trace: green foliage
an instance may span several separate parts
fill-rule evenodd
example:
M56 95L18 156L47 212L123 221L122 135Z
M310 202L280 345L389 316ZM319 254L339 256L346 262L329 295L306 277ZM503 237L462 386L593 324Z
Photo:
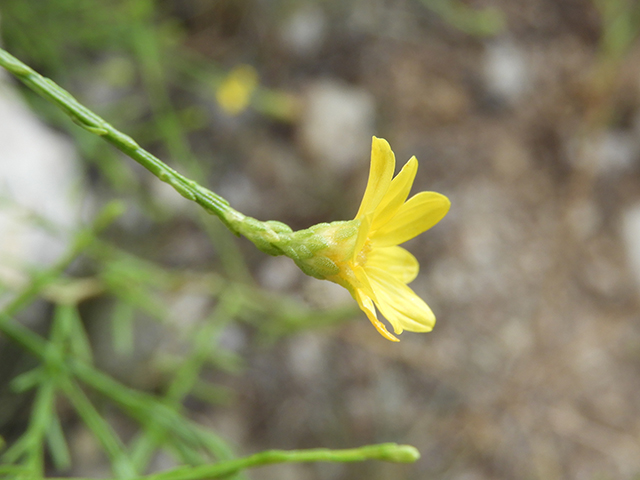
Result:
M0 457L5 472L22 472L20 478L43 478L45 450L49 452L54 466L63 471L70 466L70 457L56 404L56 398L65 398L95 437L110 461L114 478L130 478L144 473L158 448L170 452L178 462L189 465L203 465L214 460L228 460L234 457L233 448L213 432L201 427L189 420L181 405L188 394L213 403L223 402L231 394L222 388L202 381L199 374L208 364L229 371L236 371L241 362L233 353L214 347L223 328L235 318L251 318L257 313L275 316L273 325L284 325L277 317L296 318L297 325L290 329L306 328L321 315L293 309L291 301L275 299L247 284L226 281L217 275L170 271L124 252L98 238L99 228L106 228L106 218L121 209L109 204L93 225L78 233L76 241L60 263L47 270L35 273L29 285L16 292L13 299L0 313L0 333L39 359L39 366L20 375L11 382L15 393L35 390L35 397L28 429ZM167 315L153 290L169 291L178 286L207 291L216 302L212 310L192 331L187 357L180 360L162 394L155 396L130 388L94 368L92 350L79 309L80 303L89 297L106 294L114 298L113 323L115 350L123 352L132 348L131 323L135 312L143 311L161 321L168 321ZM55 305L49 338L37 335L11 318L37 299L45 297ZM91 398L96 395L108 400L140 425L139 434L125 446ZM78 279L67 277L64 272L81 255L94 261L98 273L93 277ZM190 473L187 477L181 469L174 478L201 478ZM352 314L352 310L336 314L341 320ZM243 463L233 463L233 468L239 470ZM268 464L272 457L262 457Z

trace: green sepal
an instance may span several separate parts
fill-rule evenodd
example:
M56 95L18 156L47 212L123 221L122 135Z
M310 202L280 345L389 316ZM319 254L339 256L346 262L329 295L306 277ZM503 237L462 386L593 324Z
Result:
M291 233L286 243L282 248L284 254L293 259L296 264L305 274L321 279L325 279L339 274L341 269L340 265L350 260L353 255L360 220L351 220L317 224L307 229Z
M340 273L342 264L352 259L356 240L361 220L341 221L329 223L321 223L304 230L294 231L286 224L274 220L263 222L244 215L230 208L222 218L232 231L247 238L259 249L267 254L275 256L284 255L292 259L305 274L321 279L326 279Z

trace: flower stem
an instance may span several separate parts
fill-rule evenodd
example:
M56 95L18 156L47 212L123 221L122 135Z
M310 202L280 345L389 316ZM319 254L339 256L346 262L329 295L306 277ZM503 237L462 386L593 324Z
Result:
M169 167L159 159L139 146L132 138L116 129L103 119L79 103L74 97L51 80L42 76L25 64L4 50L0 48L0 65L39 95L60 107L73 121L86 130L103 138L144 167L161 180L169 184L182 196L197 203L210 213L217 215L227 224L226 218L232 210L227 201L213 192L188 179Z
M377 460L406 463L413 462L419 458L419 452L412 446L387 443L385 444L371 445L353 449L333 450L323 448L306 450L293 450L289 451L279 450L264 451L247 457L221 462L211 465L204 465L192 467L184 467L145 477L145 480L194 480L216 478L221 478L245 469L278 463L325 462L357 462L367 460Z
M412 446L392 443L370 445L352 449L332 450L323 448L304 450L276 450L264 451L250 456L209 465L202 465L190 467L181 467L155 474L133 478L130 480L198 480L223 478L249 468L254 468L279 463L326 462L358 462L368 460L378 460L399 463L412 463L419 459L419 452Z

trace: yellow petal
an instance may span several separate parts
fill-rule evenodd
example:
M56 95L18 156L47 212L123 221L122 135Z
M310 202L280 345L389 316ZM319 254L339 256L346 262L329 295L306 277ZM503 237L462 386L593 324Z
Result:
M378 302L365 269L361 266L357 266L353 268L353 273L356 279L357 285L352 290L358 290L364 295L371 298L374 302Z
M435 317L429 306L406 285L384 271L372 266L366 270L375 295L376 305L381 313L392 325L396 334L400 333L404 330L418 332L430 332L435 324Z
M371 163L369 177L365 193L358 212L355 218L359 218L375 210L386 193L391 182L395 168L395 157L387 141L383 139L379 139L374 136L372 140Z
M398 246L378 248L372 249L367 258L366 268L373 267L382 270L395 277L400 281L405 284L409 283L415 279L419 271L419 263L413 255L405 249Z
M416 158L412 157L404 166L399 174L393 179L387 192L376 209L374 215L374 219L372 225L372 231L376 230L385 224L390 220L405 201L411 189L418 167L418 163Z
M374 305L372 299L364 294L361 290L355 290L354 297L360 307L365 313L374 326L382 336L391 341L398 342L399 340L387 330L384 324L378 320Z
M422 192L415 195L400 207L394 217L385 225L371 235L372 240L376 246L381 247L391 246L400 244L424 232L440 221L449 210L450 202L446 196L433 192Z
M359 255L368 239L372 220L374 214L369 214L363 216L361 220L355 245L353 256L354 260Z

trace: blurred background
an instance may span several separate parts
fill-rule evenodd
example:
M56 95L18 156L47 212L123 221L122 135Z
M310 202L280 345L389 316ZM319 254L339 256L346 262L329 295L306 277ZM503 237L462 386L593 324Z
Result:
M423 456L416 464L282 465L251 472L250 478L290 480L425 479L441 480L538 479L640 479L640 43L640 5L634 0L196 0L0 1L0 33L5 49L73 93L78 99L176 169L227 198L235 209L262 220L275 219L298 229L320 222L354 218L367 180L371 135L388 139L400 166L414 154L421 163L413 191L434 190L451 198L452 210L439 225L406 245L421 262L421 274L411 286L433 309L439 321L430 334L404 333L398 345L381 338L342 288L304 276L289 259L269 257L228 234L219 223L98 138L74 126L65 116L3 74L0 85L0 302L19 290L31 273L57 262L76 232L111 200L121 200L126 211L100 234L101 247L77 257L66 276L90 283L74 300L89 335L97 366L128 385L163 396L189 363L193 379L177 398L195 421L221 434L241 455L268 448L345 448L390 441L415 445ZM29 400L11 393L6 385L32 361L0 338L0 432L9 442L25 428ZM105 477L109 469L87 429L69 412L63 425L74 462L68 474ZM20 313L21 321L45 332L53 310L46 298ZM125 440L135 432L135 425L107 403L103 412ZM168 468L173 460L159 455L151 468Z

